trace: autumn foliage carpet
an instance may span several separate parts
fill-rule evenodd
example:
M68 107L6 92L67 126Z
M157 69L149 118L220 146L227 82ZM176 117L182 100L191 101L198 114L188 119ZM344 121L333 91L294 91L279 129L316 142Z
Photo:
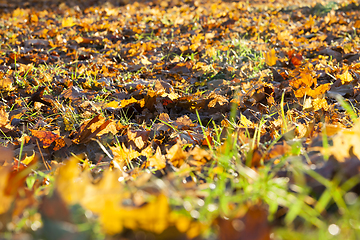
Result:
M241 239L245 240L286 239L360 239L360 200L360 124L358 120L360 103L360 7L358 1L216 1L208 0L138 1L52 1L48 0L16 1L2 0L0 7L0 239Z

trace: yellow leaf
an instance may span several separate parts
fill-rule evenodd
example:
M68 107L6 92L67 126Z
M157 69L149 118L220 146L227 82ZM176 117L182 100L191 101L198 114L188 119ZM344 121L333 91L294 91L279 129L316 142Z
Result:
M110 147L110 148L114 155L114 157L113 161L117 163L121 168L128 164L131 160L140 156L141 155L138 151L134 150L133 150L131 146L130 147L128 150L124 144L122 146L112 147ZM121 170L123 170L122 168Z
M11 128L11 126L9 126L9 114L6 110L6 107L4 106L2 107L0 107L0 127L6 127Z
M4 74L1 74L0 87L0 89L6 91L10 91L14 90L13 81L12 79L7 76L4 76Z
M312 99L310 98L306 98L303 105L303 110L312 110L313 106L312 103Z
M145 99L144 98L140 100L139 99L138 103L142 109L145 105Z
M73 128L73 123L66 117L64 117L64 121L63 119L65 127L65 131L71 131Z
M240 122L243 127L249 127L253 125L254 124L243 115L241 114Z
M103 174L103 177L99 183L94 186L91 182L90 173L89 169L82 172L78 166L78 161L73 157L62 166L59 170L56 182L56 186L58 191L66 203L70 205L77 204L81 204L86 209L88 209L97 214L98 214L103 227L108 233L117 233L122 231L123 225L117 221L113 221L115 216L116 217L121 214L122 186L118 181L120 175L120 171L108 171Z
M326 111L330 108L329 107L325 98L315 98L312 103L314 108L314 111L316 111L320 109L322 109Z
M124 193L123 187L118 180L121 175L120 171L108 171L110 170L104 172L103 177L97 185L90 184L86 186L86 195L84 195L80 202L80 204L94 213L99 216L100 222L104 230L109 234L113 234L118 233L122 231L124 226L123 224L126 220L122 214L123 212L122 201Z
M118 101L112 101L108 103L107 102L106 107L119 108L120 104Z
M18 8L14 10L12 14L14 18L21 17L22 17L28 14L29 11L27 11L24 9Z
M167 94L167 98L168 97L172 100L174 100L178 98L180 96L176 93L174 92L170 92L172 93Z
M151 202L140 208L125 209L124 208L119 217L121 217L123 221L125 227L132 229L141 229L149 231L156 233L160 233L168 227L169 223L169 207L166 195L160 194L162 195L157 196L155 200Z
M30 17L31 22L33 23L37 23L38 21L38 16L35 14L31 14Z
M191 222L188 217L182 216L174 215L176 213L173 213L175 219L174 218L175 222L175 225L177 229L181 232L186 232L188 229L190 225L190 221Z
M206 226L200 222L196 221L192 221L190 218L179 214L175 212L173 212L170 214L170 218L172 222L174 222L175 225L177 229L181 232L186 233L187 237L190 239L192 239L196 237L202 233L206 228Z
M160 147L158 147L154 155L147 160L150 162L150 167L154 167L158 169L162 169L165 168L166 164L166 162L165 155L164 157L161 153Z
M75 204L79 202L83 198L85 194L86 188L91 183L89 178L86 173L82 173L78 165L78 161L75 157L71 157L65 164L65 165L60 168L59 173L56 180L57 185L57 189L66 203L71 204Z
M178 142L174 145L168 150L167 157L172 164L176 167L180 167L183 163L186 157L186 155L182 148L181 144Z
M206 50L206 54L209 58L210 57L216 56L217 50L216 48L212 46L213 47L211 47L206 48L205 52Z
M340 132L336 135L334 136L333 141L333 146L329 148L329 153L334 155L337 160L342 162L343 161L347 158L348 158L353 154L359 158L360 158L360 147L359 149L358 144L360 141L360 122L358 122L350 129L346 129ZM320 149L325 153L326 149L324 148L325 149Z
M139 101L134 98L132 96L130 99L126 100L122 100L120 106L120 108L123 108L133 103L135 103Z
M354 80L351 74L351 72L350 74L347 68L345 71L345 72L337 76L341 79L342 84L348 83L353 81Z
M150 62L146 56L142 56L144 57L140 60L143 65L149 65L153 63L151 62Z
M272 66L276 64L276 60L277 60L275 49L271 49L271 50L265 53L264 54L265 61L267 65Z
M68 18L64 18L62 21L62 27L73 27L71 26L75 25L74 20L72 17L66 17Z
M110 121L108 125L102 130L97 134L97 136L101 136L110 132L114 135L116 135L118 131L117 132L116 126L116 122L112 120L108 120Z
M79 44L83 42L83 38L80 36L79 36L75 38L75 41Z
M161 194L150 199L146 204L141 207L130 207L122 205L123 199L126 193L122 185L118 180L121 175L121 171L105 171L101 180L96 184L92 184L90 174L90 170L81 171L77 164L79 162L73 158L60 168L56 183L57 189L67 204L74 204L78 203L86 209L91 211L98 216L102 227L106 233L112 235L121 232L124 227L135 230L140 229L156 233L160 233L166 229L170 223L169 218L169 204L166 196ZM0 178L7 175L1 174Z
M31 156L27 156L24 158L25 159L21 161L23 164L28 165L35 159L35 153L33 150L33 154Z

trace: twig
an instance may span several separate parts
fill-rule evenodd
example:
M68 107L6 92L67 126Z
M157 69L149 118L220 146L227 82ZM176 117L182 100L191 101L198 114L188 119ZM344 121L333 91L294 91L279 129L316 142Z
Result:
M45 161L41 150L37 139L36 138L36 142L41 156L44 164L47 170L51 170L51 166Z

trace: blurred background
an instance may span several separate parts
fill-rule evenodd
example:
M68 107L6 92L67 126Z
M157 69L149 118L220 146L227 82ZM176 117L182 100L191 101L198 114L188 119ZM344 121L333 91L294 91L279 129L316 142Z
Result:
M66 3L67 5L72 7L77 6L83 8L95 5L103 4L107 2L115 6L120 6L125 5L129 3L136 2L133 0L0 0L0 7L2 11L10 11L16 8L32 8L30 7L39 8L46 8L55 7L62 3ZM157 0L150 1L152 0L135 0L138 2L147 2L156 4L162 2ZM180 2L186 2L184 1L177 1Z

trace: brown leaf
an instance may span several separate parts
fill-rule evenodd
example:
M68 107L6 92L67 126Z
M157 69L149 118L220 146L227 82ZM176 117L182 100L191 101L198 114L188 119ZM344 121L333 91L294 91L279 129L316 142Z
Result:
M77 87L72 86L72 83L71 86L67 89L61 92L60 97L61 97L72 100L72 101L79 100L82 96L86 95L85 94L81 92L79 88Z
M13 151L10 147L6 147L0 146L0 153L1 151L0 160L0 166L1 166L5 163L9 163L13 161Z
M132 141L137 148L140 149L144 148L145 145L147 145L147 143L149 136L150 132L145 130L139 130L133 131L135 130L129 130L127 133L127 134L129 141Z
M267 210L263 206L259 205L255 205L249 207L245 215L244 216L231 219L218 218L217 221L220 229L219 238L221 240L270 240L271 229L267 219L268 215Z
M46 88L45 86L40 86L37 91L33 94L32 95L29 100L28 103L29 106L33 106L35 102L37 102L41 103L50 107L52 106L51 102L48 100L43 99L43 95L44 91Z
M44 198L39 207L39 210L42 216L55 221L67 222L71 223L71 215L69 210L66 204L63 200L58 192L59 191L55 189L52 195Z
M99 115L97 115L87 123L83 123L81 127L80 128L80 132L76 135L72 141L72 142L76 144L80 144L85 143L89 141L99 133L105 129L109 125L111 121L107 120L104 122L99 121L105 119Z

